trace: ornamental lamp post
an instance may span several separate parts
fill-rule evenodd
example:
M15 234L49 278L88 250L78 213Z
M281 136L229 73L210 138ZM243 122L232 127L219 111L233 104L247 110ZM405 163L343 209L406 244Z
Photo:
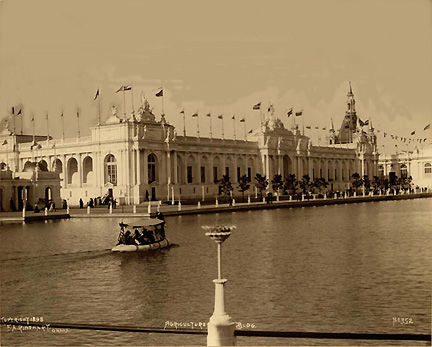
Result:
M231 230L235 230L236 226L203 226L202 229L209 230L205 234L217 243L218 265L218 278L212 281L215 283L215 302L213 315L210 318L208 325L207 346L231 346L235 345L235 337L234 333L236 324L231 321L231 317L225 312L224 295L224 285L227 281L227 279L222 279L222 269L221 265L222 249L222 244L231 234Z

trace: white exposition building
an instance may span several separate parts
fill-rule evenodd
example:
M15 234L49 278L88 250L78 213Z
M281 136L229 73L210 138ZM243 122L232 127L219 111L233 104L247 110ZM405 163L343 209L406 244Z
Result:
M276 117L273 108L264 113L260 127L247 136L247 140L240 140L186 136L178 136L173 126L167 123L163 115L158 122L147 101L139 108L138 113L125 120L118 117L115 107L111 116L102 124L91 128L91 136L57 140L38 136L34 142L31 136L18 135L6 129L0 135L0 163L2 169L10 168L13 172L46 171L58 173L61 180L61 198L68 200L72 205L77 204L80 198L85 202L94 197L108 195L112 196L121 204L138 204L147 200L163 200L214 197L218 195L218 179L227 173L235 188L240 175L247 175L252 181L252 191L255 173L260 173L271 179L276 174L281 174L284 179L290 174L295 174L298 179L307 173L312 179L321 177L330 182L329 190L344 190L349 188L351 175L355 172L371 176L378 175L378 156L376 138L373 127L360 127L356 114L354 96L350 87L347 99L347 110L340 130L336 132L331 125L328 144L324 146L313 145L311 139L300 132L296 125L290 130L286 129L281 120ZM3 194L3 209L7 209L9 198ZM15 200L19 201L21 197L15 194ZM233 194L241 194L235 189Z

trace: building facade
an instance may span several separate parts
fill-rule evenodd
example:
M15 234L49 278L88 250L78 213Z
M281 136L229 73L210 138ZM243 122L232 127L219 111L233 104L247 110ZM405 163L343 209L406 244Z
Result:
M422 148L417 148L413 151L406 151L386 156L385 154L380 158L378 170L380 176L389 176L393 174L397 177L402 178L412 177L412 181L415 186L421 188L427 188L432 189L432 145L428 144Z
M371 124L366 131L358 125L355 113L353 93L350 86L347 115L350 128L345 128L346 118L338 134L331 128L326 146L317 146L295 126L287 130L282 121L275 116L273 108L266 112L260 126L249 134L246 140L185 136L179 136L174 127L166 122L163 115L157 120L146 100L139 109L137 115L133 114L126 120L119 118L114 107L109 118L102 124L91 128L91 136L68 139L53 139L41 136L37 137L18 135L6 129L0 135L0 143L9 143L0 147L0 164L3 168L10 167L15 172L32 172L37 166L41 171L57 173L61 180L61 197L74 206L81 198L85 201L98 196L112 196L121 204L138 204L148 200L177 200L187 198L213 198L219 194L217 180L227 173L235 187L241 175L247 175L252 182L257 172L271 179L278 173L284 178L293 173L298 179L307 174L312 179L321 177L330 182L329 190L347 190L350 186L350 178L353 173L372 176L378 175L378 156L376 138ZM241 193L236 188L233 195Z

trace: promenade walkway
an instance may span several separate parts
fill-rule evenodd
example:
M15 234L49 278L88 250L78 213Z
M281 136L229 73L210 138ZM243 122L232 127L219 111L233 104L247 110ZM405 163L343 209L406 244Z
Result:
M432 197L432 192L426 193L416 193L396 195L381 195L332 198L320 198L304 200L287 200L273 201L272 203L258 202L237 202L232 206L226 203L219 203L216 207L215 200L203 202L192 204L182 204L180 208L177 204L173 205L165 203L161 204L155 201L151 202L151 216L155 215L158 210L166 216L185 215L192 214L214 213L281 208L292 208L352 203L394 200L401 200ZM86 208L70 208L69 216L64 209L56 212L48 212L47 217L43 212L35 213L31 211L26 212L25 221L22 212L0 212L0 222L19 222L51 219L74 218L108 218L131 217L149 217L148 203L144 203L136 206L118 206L110 212L106 205L90 209L90 211Z

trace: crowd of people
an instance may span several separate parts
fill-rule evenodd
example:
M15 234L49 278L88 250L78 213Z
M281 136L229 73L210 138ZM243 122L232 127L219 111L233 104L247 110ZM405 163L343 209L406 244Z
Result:
M111 205L114 208L116 208L117 202L113 197L106 195L102 197L90 198L86 204L87 207L93 208L99 206L106 205L109 209ZM79 201L79 206L80 208L84 208L84 202L82 198L80 198Z

